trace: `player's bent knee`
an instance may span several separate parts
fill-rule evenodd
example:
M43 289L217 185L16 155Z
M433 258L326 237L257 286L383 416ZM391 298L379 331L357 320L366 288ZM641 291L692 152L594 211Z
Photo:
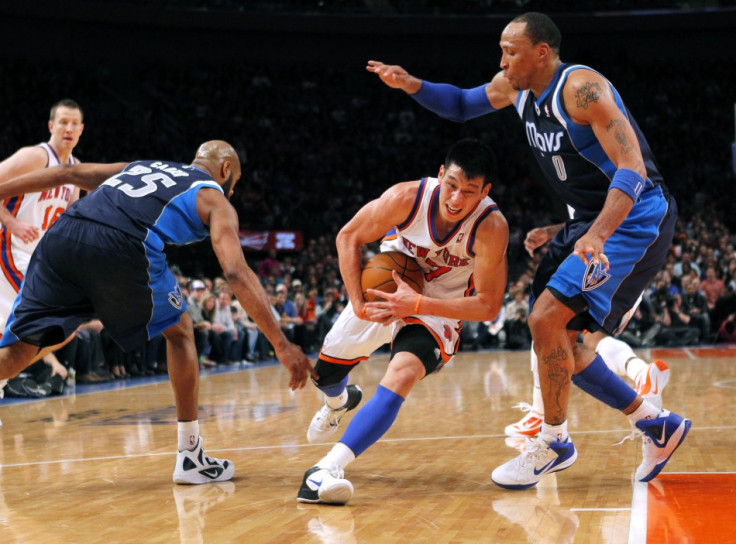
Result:
M338 364L326 361L320 358L315 365L315 371L319 376L319 380L313 380L316 385L322 387L338 384L349 374L352 369L356 367L359 363L351 364Z
M194 340L194 326L191 317L188 313L182 313L179 321L166 329L162 334L169 341L185 341L188 339Z

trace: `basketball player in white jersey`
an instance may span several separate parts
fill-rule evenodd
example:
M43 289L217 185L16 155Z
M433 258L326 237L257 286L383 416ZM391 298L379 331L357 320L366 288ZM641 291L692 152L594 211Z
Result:
M0 325L2 332L22 282L31 256L40 239L46 231L71 204L79 198L79 189L72 185L65 185L51 190L20 195L4 200L0 206ZM0 163L0 183L30 172L63 164L74 164L79 162L72 154L84 129L82 109L74 100L63 99L52 106L48 123L50 135L48 142L22 148ZM52 353L43 359L65 378L66 371ZM6 381L0 379L0 399Z
M314 416L308 432L309 442L323 441L335 432L343 413L354 408L360 400L360 390L347 385L349 371L387 342L391 342L390 362L375 394L354 416L341 439L324 458L306 472L296 500L301 502L345 504L353 494L353 485L343 477L345 466L378 440L392 425L403 402L417 382L429 374L439 371L457 352L462 320L483 321L495 318L501 307L506 286L506 249L509 235L507 222L488 195L494 176L494 160L490 149L478 141L469 139L458 142L450 149L437 177L396 184L360 209L338 234L337 243L340 270L351 300L326 337L315 370L319 377L314 383L325 395L325 406ZM365 303L361 286L361 246L382 237L381 252L400 251L414 258L425 274L422 293L415 292L394 273L398 288L393 294L375 292L385 301Z

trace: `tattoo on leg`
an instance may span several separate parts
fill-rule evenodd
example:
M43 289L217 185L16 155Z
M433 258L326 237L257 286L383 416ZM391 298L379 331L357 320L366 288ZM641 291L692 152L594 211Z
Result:
M561 363L570 357L568 351L561 346L546 354L542 355L541 360L547 369L551 385L551 393L554 398L555 406L551 407L556 411L548 415L555 419L563 417L566 412L566 405L564 408L561 400L565 387L570 384L571 376L570 370Z

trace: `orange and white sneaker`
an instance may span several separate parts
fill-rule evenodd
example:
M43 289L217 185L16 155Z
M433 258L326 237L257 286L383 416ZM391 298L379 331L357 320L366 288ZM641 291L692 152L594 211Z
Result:
M646 373L637 380L635 384L635 389L638 394L658 408L662 408L662 391L667 384L670 376L670 370L668 366L664 361L656 360L651 363Z
M543 414L535 411L530 404L522 402L513 407L528 413L519 421L505 427L505 435L512 437L533 437L539 435L543 421Z

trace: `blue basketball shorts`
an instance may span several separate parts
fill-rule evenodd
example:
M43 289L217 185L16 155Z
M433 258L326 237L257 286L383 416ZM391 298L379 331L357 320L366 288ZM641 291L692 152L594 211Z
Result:
M572 220L552 239L547 253L536 273L532 287L531 305L546 287L554 296L575 312L576 316L567 327L573 330L602 330L609 334L615 334L626 313L635 306L640 295L649 285L656 274L664 266L674 233L677 216L677 207L673 197L661 187L656 187L642 195L632 208L628 216L605 243L604 251L610 262L609 271L601 265L586 265L576 256L572 254L575 242L588 231L595 218L583 221Z
M164 254L123 232L95 222L62 215L41 240L32 256L29 267L0 342L1 347L19 340L41 347L58 344L74 332L80 324L98 317L114 340L126 351L142 346L146 341L179 322L186 305L175 277L166 264Z

